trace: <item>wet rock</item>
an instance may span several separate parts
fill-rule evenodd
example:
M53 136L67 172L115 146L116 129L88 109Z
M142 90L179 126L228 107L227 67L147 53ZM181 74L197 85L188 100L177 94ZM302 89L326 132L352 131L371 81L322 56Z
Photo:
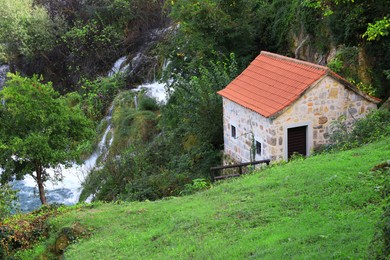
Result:
M54 254L57 255L62 255L66 249L70 244L75 242L78 238L87 236L88 234L87 230L78 223L77 223L70 227L66 227L61 230L56 240L53 248L52 249Z

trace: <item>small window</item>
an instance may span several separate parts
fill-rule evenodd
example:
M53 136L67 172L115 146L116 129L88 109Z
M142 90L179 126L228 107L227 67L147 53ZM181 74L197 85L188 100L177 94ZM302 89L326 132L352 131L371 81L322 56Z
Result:
M256 154L261 155L261 153L262 147L260 142L256 141Z
M236 138L236 127L232 125L231 126L231 136L234 138Z

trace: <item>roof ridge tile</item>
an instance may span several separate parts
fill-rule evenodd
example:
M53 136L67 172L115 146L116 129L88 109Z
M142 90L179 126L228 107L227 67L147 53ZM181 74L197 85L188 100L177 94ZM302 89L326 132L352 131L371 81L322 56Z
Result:
M304 92L325 76L330 76L335 78L354 91L370 100L374 100L363 93L347 81L326 67L308 62L275 54L270 52L262 51L250 64L244 71L223 89L218 94L242 106L252 110L266 117L271 117L276 115L300 98Z

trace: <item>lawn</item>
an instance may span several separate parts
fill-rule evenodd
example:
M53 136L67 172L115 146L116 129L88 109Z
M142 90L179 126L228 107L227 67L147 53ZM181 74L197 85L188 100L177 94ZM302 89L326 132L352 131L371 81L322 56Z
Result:
M91 231L91 236L81 239L66 250L64 259L257 259L354 259L369 258L368 252L382 214L384 201L381 195L384 177L371 169L376 165L390 159L390 139L388 139L356 149L338 153L319 155L285 164L272 166L265 170L234 179L217 183L208 190L190 196L174 197L152 202L144 202L98 203L79 208L52 219L50 223L53 231L52 237L35 248L17 254L23 259L31 259L43 251L49 243L53 243L57 230L77 223Z

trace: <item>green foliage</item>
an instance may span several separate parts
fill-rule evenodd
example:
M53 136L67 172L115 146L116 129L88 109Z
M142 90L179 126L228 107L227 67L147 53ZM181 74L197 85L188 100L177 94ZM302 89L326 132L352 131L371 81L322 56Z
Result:
M363 35L363 37L365 37L370 41L377 40L385 36L389 35L390 25L390 18L384 17L383 19L376 21L373 25L372 23L368 23L368 27L366 32Z
M188 195L196 193L196 192L205 190L210 187L210 182L203 178L199 178L197 179L193 179L191 183L185 185L183 190L179 193L183 195Z
M245 64L249 62L257 51L256 42L256 30L257 22L254 10L260 8L255 0L245 1L246 0L233 1L209 0L205 1L185 0L179 0L177 1L172 1L170 7L170 16L179 26L165 44L164 55L171 61L168 67L168 73L179 73L185 78L192 76L200 65L206 65L209 60L214 60L233 53L237 55L239 62Z
M209 62L207 67L203 66L199 67L199 76L194 75L188 80L178 75L176 81L171 87L173 91L171 94L170 99L162 114L162 127L166 130L170 131L174 133L175 138L180 138L184 141L190 139L195 141L195 145L211 144L217 149L223 144L222 135L222 106L221 97L216 93L226 86L238 73L234 55L231 55L231 57L225 61ZM187 146L189 151L192 148Z
M27 214L20 214L4 219L0 223L0 257L3 259L13 259L13 254L19 250L29 248L49 235L49 229L48 219L54 216L58 216L75 209L80 208L80 205L69 207L58 204L43 205L41 208Z
M383 213L376 227L376 232L370 245L368 255L373 258L378 259L387 259L390 255L390 159L389 161L376 165L372 170L377 178L383 180L377 187L381 194L384 201L383 209Z
M74 24L61 38L69 53L68 55L72 57L68 63L68 73L73 73L80 74L88 78L94 78L96 74L99 74L103 69L108 70L106 60L112 60L112 56L116 57L120 47L119 44L123 39L123 35L119 28L116 26L108 24L102 24L100 21L93 19L85 21L81 20L77 20Z
M160 108L156 100L147 96L143 96L139 102L139 109L141 110L158 111Z
M332 60L328 62L327 66L333 71L337 73L340 73L342 71L343 65L343 61L341 60L336 55L336 57L332 59Z
M83 200L91 194L95 194L95 199L107 201L115 200L121 197L131 197L134 199L156 199L161 197L161 190L157 188L151 174L157 175L161 172L155 169L155 165L151 164L145 154L150 152L149 150L156 149L148 145L158 133L157 124L158 111L155 111L156 107L156 101L153 101L142 93L135 93L131 91L123 91L115 98L112 120L114 128L114 140L107 160L102 168L92 171L85 182L82 197ZM130 191L129 185L133 185L132 191L139 195L131 194L127 194L126 189ZM135 95L139 105L137 109L134 99ZM164 181L169 179L170 177L165 176Z
M390 6L387 0L371 0L367 1L357 0L347 0L343 1L335 0L305 0L303 4L315 10L319 10L323 13L317 23L325 25L327 37L331 40L328 45L339 46L346 46L342 49L350 49L354 48L359 49L358 55L353 59L338 57L344 63L339 73L346 78L351 78L356 82L362 82L367 86L372 85L373 91L375 95L385 98L389 95L388 90L390 83L384 72L389 69L388 62L390 55L390 41L388 41L389 21L388 15L390 11ZM311 35L324 35L317 30L317 33ZM330 62L332 66L341 64Z
M18 210L18 206L17 202L18 198L17 195L17 191L13 190L8 184L0 184L0 221L1 221L12 213L14 213Z
M373 74L371 69L360 62L362 54L364 50L356 46L350 47L344 45L339 47L335 57L326 65L330 68L335 72L341 75L365 93L366 93L372 96L379 96L379 87L375 87L372 83L372 78ZM361 72L364 71L364 73Z
M54 20L50 17L45 8L34 5L32 0L1 0L0 3L1 8L0 13L0 56L4 57L8 62L19 55L23 55L31 58L32 56L37 54L40 52L50 50L55 45L56 36L60 34L64 28L63 21L58 17Z
M1 176L2 182L8 182L14 175L18 179L29 173L37 182L39 188L41 201L45 204L44 188L43 184L49 177L46 171L47 168L54 168L60 164L67 165L78 159L81 152L80 145L93 136L92 123L86 119L81 110L76 107L67 107L65 99L59 97L58 93L53 90L51 83L42 84L42 79L35 76L31 78L22 77L16 74L9 74L9 78L4 89L0 92L3 102L0 108L0 164L4 171Z
M124 84L123 79L120 75L118 75L111 77L105 77L99 78L93 81L88 80L84 80L80 89L80 93L83 98L82 108L85 113L88 117L94 121L99 121L106 115L110 105L115 96Z
M380 109L371 112L364 118L357 120L354 125L353 129L351 129L347 126L345 122L345 118L341 117L334 123L332 133L330 137L331 145L327 148L340 150L349 149L356 147L379 140L384 137L390 136L390 111L386 109Z

